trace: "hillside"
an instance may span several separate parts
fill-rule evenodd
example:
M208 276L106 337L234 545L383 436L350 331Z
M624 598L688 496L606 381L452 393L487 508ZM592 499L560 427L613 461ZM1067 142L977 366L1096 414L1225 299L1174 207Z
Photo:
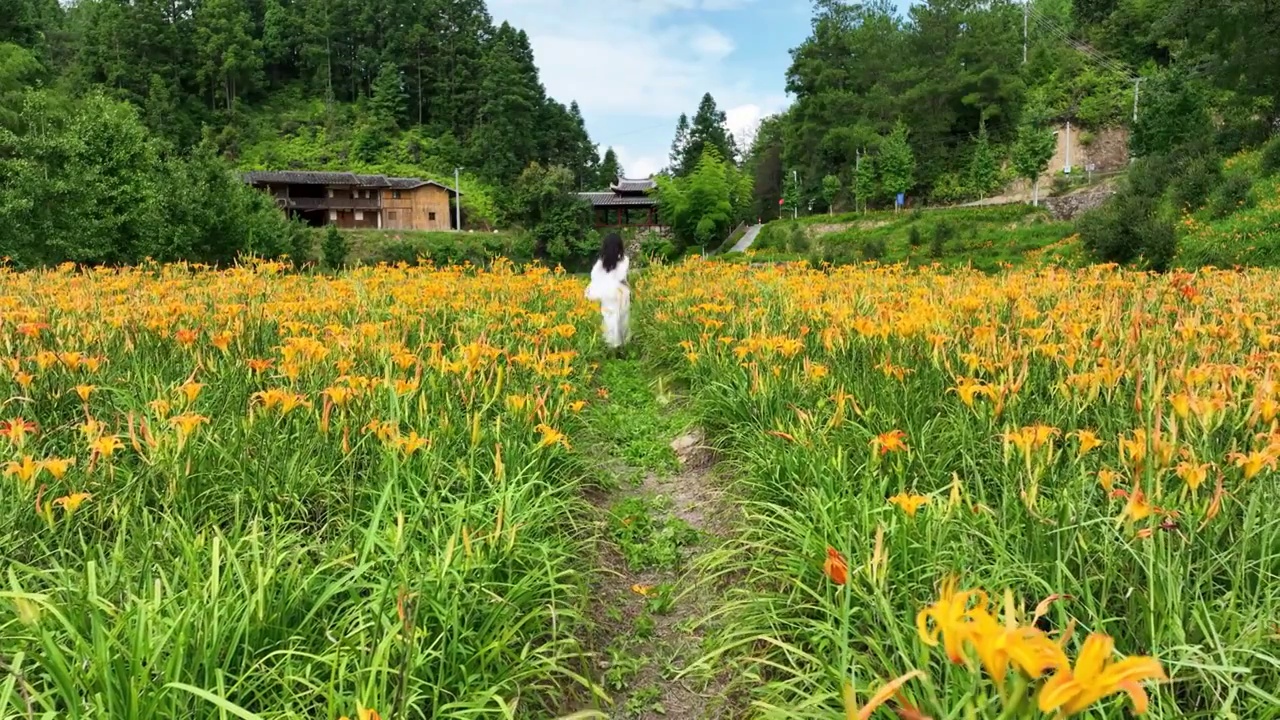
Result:
M798 221L778 220L767 224L748 254L729 254L724 259L735 262L806 260L816 263L846 264L870 261L919 265L969 266L986 271L995 271L1006 265L1048 262L1073 263L1081 261L1072 223L1054 221L1044 210L1021 205L993 207L945 209L894 213L888 212L805 217Z

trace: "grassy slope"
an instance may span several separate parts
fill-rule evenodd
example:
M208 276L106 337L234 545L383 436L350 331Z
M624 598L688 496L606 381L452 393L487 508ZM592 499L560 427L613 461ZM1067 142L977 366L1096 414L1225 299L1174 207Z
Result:
M1183 218L1179 226L1179 252L1176 263L1183 267L1198 267L1202 266L1231 267L1236 265L1270 267L1280 266L1280 177L1257 179L1253 189L1254 203L1224 218L1214 218L1209 210L1203 210ZM1227 173L1242 172L1258 177L1258 158L1256 152L1227 160Z
M861 260L874 254L864 253L864 247L884 244L881 262L923 265L935 263L951 266L971 265L982 270L996 270L1003 264L1020 264L1026 261L1075 263L1079 260L1078 244L1073 240L1073 224L1053 221L1044 211L1019 205L985 208L971 208L898 213L884 212L801 218L798 225L805 228L810 248L796 247L791 238L790 221L775 221L765 228L752 256L754 260L791 260L815 257L838 263ZM938 253L931 245L938 227L950 227L950 234ZM918 230L919 243L912 245L911 229Z

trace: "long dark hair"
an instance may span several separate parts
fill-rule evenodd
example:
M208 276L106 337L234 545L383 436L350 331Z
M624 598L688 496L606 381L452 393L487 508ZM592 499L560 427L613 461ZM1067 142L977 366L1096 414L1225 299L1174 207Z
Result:
M616 268L624 256L624 246L620 235L614 232L610 232L604 238L602 244L599 258L605 271L610 272Z

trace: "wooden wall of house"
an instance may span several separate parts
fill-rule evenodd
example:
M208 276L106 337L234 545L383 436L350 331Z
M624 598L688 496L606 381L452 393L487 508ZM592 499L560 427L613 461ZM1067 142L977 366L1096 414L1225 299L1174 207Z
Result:
M451 230L451 210L450 193L445 189L432 185L427 185L416 189L400 191L401 198L394 198L395 191L384 190L382 197L384 228L395 229L430 230Z
M348 229L373 229L378 227L378 210L341 210L329 211L330 222L333 222L333 212L337 215L336 224L339 228Z

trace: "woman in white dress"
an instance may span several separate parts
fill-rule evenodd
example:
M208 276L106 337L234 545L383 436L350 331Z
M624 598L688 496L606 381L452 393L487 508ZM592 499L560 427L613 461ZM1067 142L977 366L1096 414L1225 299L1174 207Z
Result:
M600 303L605 343L611 348L619 349L627 342L629 335L630 288L627 279L629 264L621 237L615 233L609 233L603 240L599 257L592 270L590 283L586 290L586 298Z

